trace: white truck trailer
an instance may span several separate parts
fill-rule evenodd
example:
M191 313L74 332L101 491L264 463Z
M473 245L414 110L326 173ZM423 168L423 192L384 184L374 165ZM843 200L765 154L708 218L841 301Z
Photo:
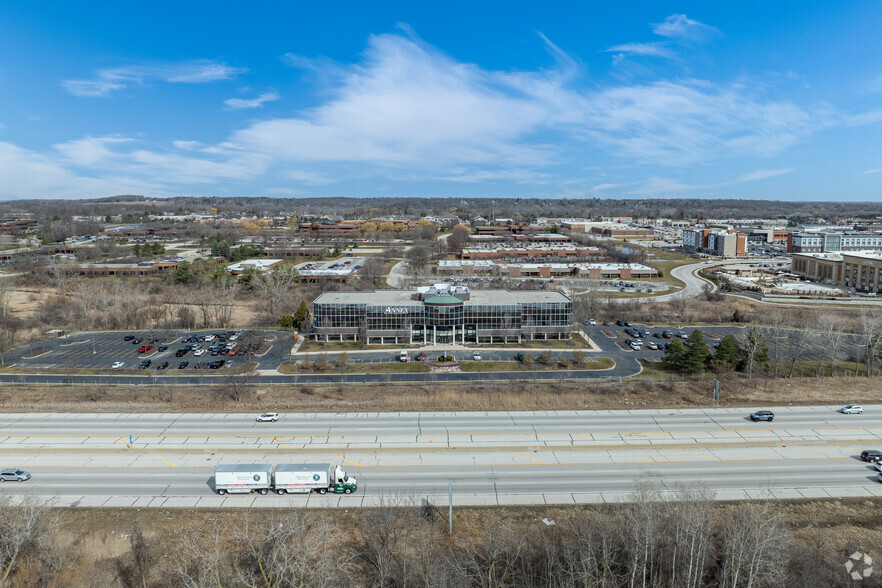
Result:
M269 464L222 464L217 466L215 473L215 489L218 494L223 495L229 493L249 493L255 492L266 495L272 486L273 467Z
M273 486L277 494L316 492L323 495L328 492L349 494L355 491L357 487L357 480L349 476L338 466L332 470L330 464L280 464L274 469Z

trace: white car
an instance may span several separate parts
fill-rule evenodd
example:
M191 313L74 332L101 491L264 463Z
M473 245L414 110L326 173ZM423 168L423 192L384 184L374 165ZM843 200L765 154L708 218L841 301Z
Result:
M873 463L873 467L878 471L882 472L882 460L878 461L876 461Z
M125 364L121 361L117 361L112 364L112 369L118 369L122 368Z
M202 349L197 349L194 353L195 356L200 356L204 354L205 354L206 350Z
M205 342L210 342L214 340L215 339L215 335L209 335L205 336Z
M278 420L279 414L275 412L266 412L257 417L256 422L274 422Z
M589 325L595 326L596 324L596 320L592 318L593 319L589 319Z
M651 350L658 350L658 346L656 343L652 342L648 342L647 344L647 348Z
M482 359L481 355L478 351L474 351L473 354L473 360L478 361L479 361Z
M843 407L838 411L844 414L862 414L862 406L858 405L848 405Z

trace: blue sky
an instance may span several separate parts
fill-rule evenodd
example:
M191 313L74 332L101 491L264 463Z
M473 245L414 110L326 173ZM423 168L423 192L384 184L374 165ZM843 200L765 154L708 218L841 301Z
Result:
M289 196L688 197L855 201L882 200L882 3L872 0L845 2L471 2L162 2L140 3L0 2L0 198L79 198L131 193L150 195Z

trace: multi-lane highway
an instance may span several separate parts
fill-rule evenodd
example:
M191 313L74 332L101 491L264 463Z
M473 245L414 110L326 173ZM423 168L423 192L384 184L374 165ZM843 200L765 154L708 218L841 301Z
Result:
M767 490L780 497L851 496L882 496L882 484L877 482L873 468L856 458L862 449L882 447L882 406L867 406L863 415L842 415L831 406L774 408L777 417L773 423L754 423L746 419L747 411L723 409L503 413L285 414L275 423L256 423L253 415L166 415L0 414L0 466L19 466L34 474L30 482L0 484L0 493L32 492L57 498L59 504L114 506L243 506L327 505L360 506L393 494L443 503L450 483L457 504L517 504L597 502L622 499L638 478L652 477L666 490L680 484L704 483L724 498L758 497ZM212 489L213 468L219 463L299 463L340 463L361 482L357 495L336 497L216 496Z

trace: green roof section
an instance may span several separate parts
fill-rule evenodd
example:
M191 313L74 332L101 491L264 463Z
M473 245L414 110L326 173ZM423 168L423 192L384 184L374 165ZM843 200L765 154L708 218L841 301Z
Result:
M424 304L445 305L451 305L462 304L463 302L462 298L453 295L445 296L430 296L424 299Z

